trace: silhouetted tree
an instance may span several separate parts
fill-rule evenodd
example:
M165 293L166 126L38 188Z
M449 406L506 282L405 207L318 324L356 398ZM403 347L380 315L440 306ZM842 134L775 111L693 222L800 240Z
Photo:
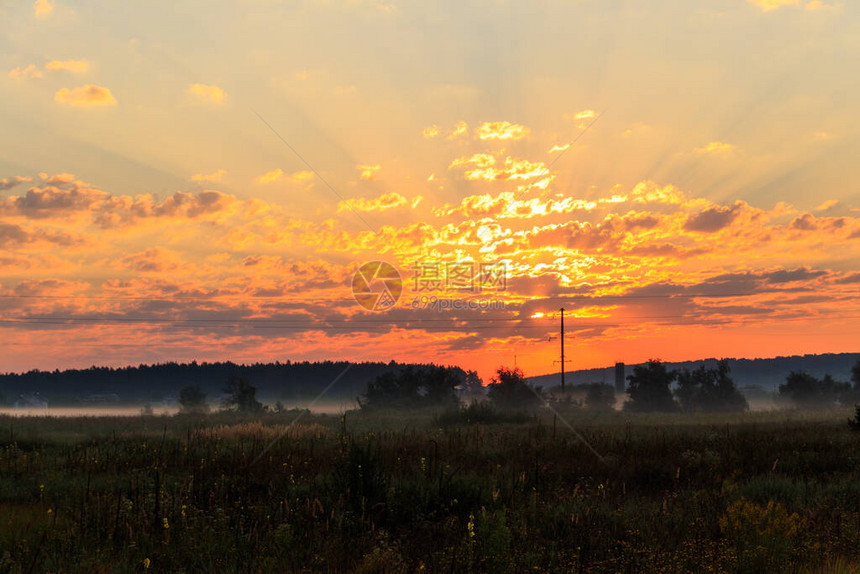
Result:
M627 377L628 387L626 391L630 398L624 405L624 409L631 412L677 412L678 406L673 398L670 386L677 376L676 371L669 372L660 360L652 359L644 365L635 365L633 374Z
M789 374L785 383L779 386L779 392L780 396L787 398L797 406L805 408L832 408L852 389L849 383L835 381L829 374L820 380L809 373L793 371Z
M467 392L483 392L484 388L482 379L475 370L467 370L463 382L463 389Z
M246 414L257 414L262 413L265 409L261 402L256 399L256 387L252 386L244 377L230 377L224 390L227 395L222 402L224 408Z
M738 391L733 380L730 375L730 369L728 361L724 359L719 361L715 369L708 369L703 365L692 371L685 369L677 373L678 387L675 394L685 412L728 412L743 411L748 409L748 404L745 397Z
M535 409L544 403L540 388L534 388L526 381L522 371L518 368L511 369L500 366L497 370L497 375L488 386L487 394L490 401L499 409L509 411L525 411Z
M203 392L198 385L189 385L182 388L179 394L180 412L185 413L195 413L208 412L208 406L206 402L206 398L207 394Z
M396 372L385 372L367 384L366 390L360 402L362 407L370 408L377 407L412 408L428 406L456 406L458 401L455 389L461 382L462 378L458 371L450 368L435 365L423 366L409 365Z
M589 384L585 399L585 406L588 410L601 411L613 411L616 400L614 386L602 383Z

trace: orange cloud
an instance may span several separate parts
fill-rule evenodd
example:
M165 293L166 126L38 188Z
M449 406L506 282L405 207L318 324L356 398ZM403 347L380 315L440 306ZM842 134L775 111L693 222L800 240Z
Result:
M433 138L439 135L441 130L438 126L434 125L424 128L422 132L423 137L428 139Z
M28 177L16 176L15 177L7 178L0 179L0 191L5 191L11 189L16 186L22 183L27 182L31 182L32 178Z
M16 80L42 78L43 74L36 66L31 64L25 67L16 67L9 72L8 77Z
M109 89L102 87L88 84L71 90L63 88L56 92L55 97L56 102L67 105L81 107L90 107L113 106L117 105L117 101L114 97Z
M201 182L220 182L225 174L227 173L224 169L219 169L214 172L209 174L205 174L199 173L192 176L192 181Z

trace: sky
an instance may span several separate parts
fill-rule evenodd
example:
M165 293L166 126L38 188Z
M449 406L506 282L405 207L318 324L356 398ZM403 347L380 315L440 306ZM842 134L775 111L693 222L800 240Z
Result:
M518 365L529 376L559 369L559 310L564 306L566 370L628 362L857 351L860 316L860 74L860 5L842 0L599 1L571 0L428 2L341 0L128 1L0 0L0 256L0 372L177 361L393 360L458 364L489 378L496 367Z

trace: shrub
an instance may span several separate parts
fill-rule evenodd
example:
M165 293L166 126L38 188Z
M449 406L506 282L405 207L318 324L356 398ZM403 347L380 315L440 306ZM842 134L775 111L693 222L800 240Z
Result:
M189 385L181 389L179 395L180 413L197 413L208 412L208 406L206 402L206 398L207 394L203 392L198 385Z
M517 368L511 369L501 366L497 371L497 375L488 386L488 397L494 406L504 411L529 411L537 408L544 403L540 388L535 388L528 384L521 370Z
M436 365L417 367L410 365L397 372L385 372L369 383L361 401L362 408L382 407L411 408L430 406L452 406L458 404L455 388L462 382L456 370Z
M616 399L614 387L610 385L602 383L595 383L587 386L587 390L585 400L585 406L588 410L608 412L614 410Z
M633 374L627 377L629 382L627 391L629 399L624 406L625 410L633 412L675 412L679 409L671 393L670 386L677 376L676 371L669 372L660 360L653 359L644 365L635 365Z

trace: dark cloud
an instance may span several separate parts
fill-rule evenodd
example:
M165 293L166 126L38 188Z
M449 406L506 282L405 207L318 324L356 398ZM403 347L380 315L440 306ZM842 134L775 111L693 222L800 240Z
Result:
M6 178L0 179L0 191L5 191L13 188L22 183L31 181L31 178L27 177L16 176L11 178Z
M730 207L715 207L707 209L697 214L690 216L685 223L684 228L689 231L706 232L715 232L731 224L740 213L740 205L735 205Z

